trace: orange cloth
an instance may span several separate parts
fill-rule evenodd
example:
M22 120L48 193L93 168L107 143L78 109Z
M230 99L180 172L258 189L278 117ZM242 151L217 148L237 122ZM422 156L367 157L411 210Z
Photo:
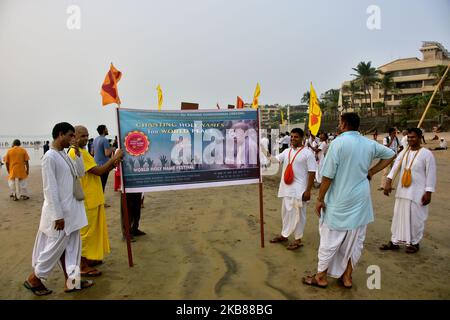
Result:
M111 62L110 68L101 87L102 103L103 106L113 103L120 105L121 102L118 93L117 84L121 78L122 73L114 67Z
M26 172L25 162L29 160L29 156L27 152L24 148L17 146L12 147L14 148L9 149L7 153L4 158L5 163L9 163L9 174L8 179L12 180L16 178L20 179L24 179L28 176Z

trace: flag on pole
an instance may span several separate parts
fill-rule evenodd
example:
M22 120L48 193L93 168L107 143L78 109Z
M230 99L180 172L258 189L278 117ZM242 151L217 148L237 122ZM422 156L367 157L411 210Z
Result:
M257 107L258 109L258 98L260 94L260 87L259 83L257 83L254 94L254 96L252 104L252 108L256 109Z
M284 122L284 114L282 110L280 110L281 118L281 123L283 126Z
M103 106L113 103L120 105L121 102L118 93L117 84L121 78L122 73L115 68L111 62L110 69L105 78L101 88L102 102Z
M158 85L156 89L158 93L158 111L161 111L162 104L163 102L163 95L162 90L159 84Z
M310 94L309 115L309 121L308 125L309 129L314 136L316 136L319 130L321 123L321 118L322 114L317 97L316 93L311 82L310 89Z
M236 108L244 108L244 102L240 96L237 96L237 99Z

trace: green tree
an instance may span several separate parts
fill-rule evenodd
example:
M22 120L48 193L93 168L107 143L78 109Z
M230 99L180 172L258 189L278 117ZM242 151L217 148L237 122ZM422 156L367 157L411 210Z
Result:
M306 91L303 95L302 99L301 97L301 102L306 104L309 105L310 101L310 91Z
M350 100L352 109L356 110L355 109L355 105L354 100L356 94L360 89L357 84L356 81L350 81L350 84L348 85L344 85L343 88L342 87L344 93L350 93ZM347 105L345 105L344 110L348 109L347 108Z
M445 88L450 86L450 71L449 71L439 87L438 88L439 99L438 102L438 109L444 109L445 106L448 105L448 100L450 95L450 91L449 90L445 90ZM436 78L434 84L434 85L438 85L444 74L447 68L447 66L443 65L438 65L435 71L431 73L430 74L430 75L435 77Z
M383 91L383 105L381 111L382 116L385 110L387 110L386 105L387 97L389 93L389 92L394 93L400 92L401 90L396 88L395 83L394 81L391 73L385 73L379 72L382 76L382 77L379 83L380 87ZM383 109L384 106L384 111Z
M370 94L370 90L373 86L378 80L378 73L380 72L373 67L372 68L371 61L367 62L361 61L355 68L351 68L357 73L352 75L356 77L355 80L362 85L366 106L367 107L372 105L372 99ZM369 93L370 102L371 103L367 104L367 93ZM372 109L371 114L372 116Z
M334 117L338 116L337 115L337 111L339 96L339 89L330 89L324 93L321 97L321 101L320 103L321 109L327 113L332 115Z

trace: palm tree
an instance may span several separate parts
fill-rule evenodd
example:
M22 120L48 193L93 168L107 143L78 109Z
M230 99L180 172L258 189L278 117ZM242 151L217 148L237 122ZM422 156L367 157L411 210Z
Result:
M352 109L355 110L355 106L354 99L356 94L359 90L359 89L355 81L350 81L349 85L344 85L342 88L343 92L348 93L350 93L350 97L351 105ZM348 107L345 107L345 111L347 108Z
M306 91L303 95L302 99L301 97L301 102L306 104L309 105L310 101L310 91Z
M361 61L356 68L352 68L357 74L351 74L357 78L355 80L359 82L363 88L366 106L367 104L367 92L369 92L370 106L372 103L372 99L370 93L370 89L378 80L378 75L379 71L375 69L375 68L371 66L371 61L367 62ZM371 114L372 116L372 109Z
M385 73L379 72L382 76L381 80L380 81L380 87L383 91L383 108L387 109L386 108L386 104L388 93L389 91L393 92L397 92L401 89L397 89L391 73ZM382 108L382 116L384 112Z

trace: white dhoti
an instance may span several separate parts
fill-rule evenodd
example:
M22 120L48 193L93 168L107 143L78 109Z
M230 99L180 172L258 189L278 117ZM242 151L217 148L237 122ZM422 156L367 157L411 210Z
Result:
M10 190L10 194L15 196L18 198L21 196L28 196L27 184L26 179L20 179L16 178L14 179L8 180L8 185Z
M294 232L295 241L302 238L306 222L306 202L302 202L302 201L293 197L283 197L281 213L282 217L282 228L281 235L286 238L290 236Z
M335 230L330 230L324 221L319 227L320 239L320 245L318 253L318 272L323 272L327 270L328 275L335 278L340 278L346 269L350 259L353 269L354 269L360 258L366 233L366 225L360 227L354 230L339 231Z
M78 230L73 232L68 235L62 230L54 237L50 237L41 231L38 231L32 255L32 264L35 274L39 279L46 280L57 262L62 269L60 261L61 256L64 252L66 272L70 279L75 279L79 278L81 253L81 244L80 231Z
M428 206L423 206L407 199L400 198L396 198L394 209L394 214L391 227L392 236L391 241L395 244L418 244L422 239L424 230L425 222L428 216Z

